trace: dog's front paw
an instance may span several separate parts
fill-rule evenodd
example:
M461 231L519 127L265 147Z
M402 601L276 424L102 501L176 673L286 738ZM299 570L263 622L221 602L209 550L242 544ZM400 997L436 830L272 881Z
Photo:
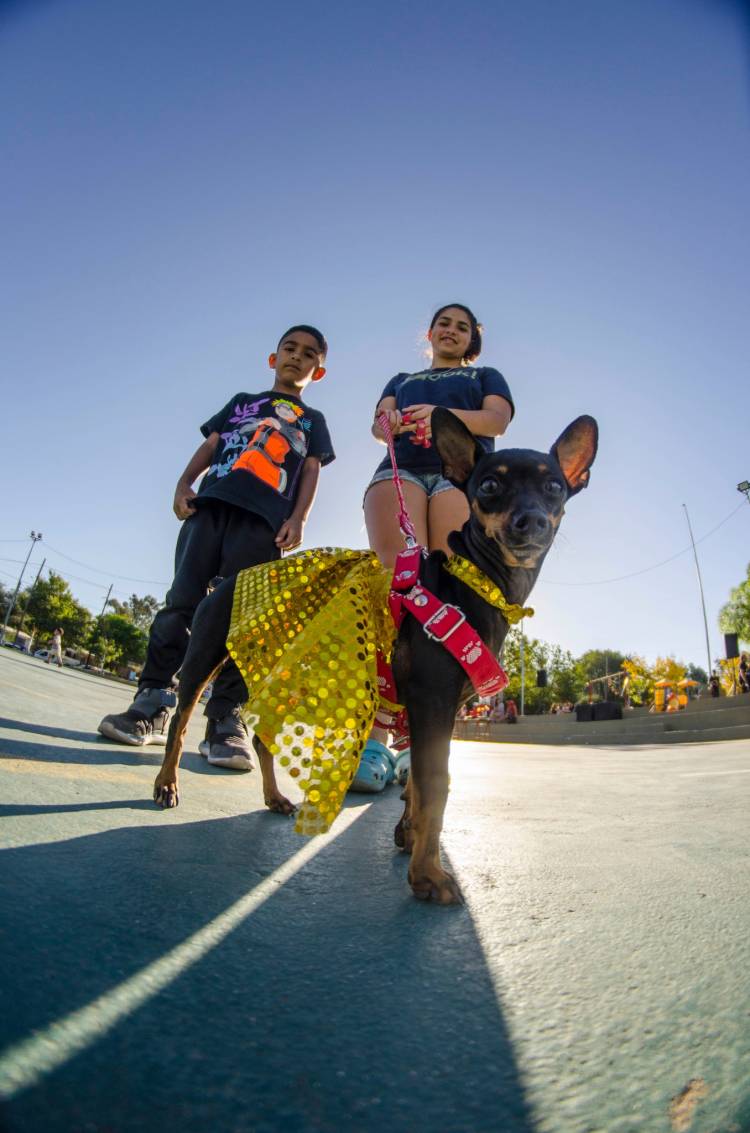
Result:
M288 816L296 814L298 807L279 792L266 796L264 799L265 804L270 811Z
M445 905L454 904L463 904L463 899L458 884L454 878L439 866L432 865L417 869L413 861L409 873L409 883L416 898L420 900L432 900L439 904Z
M166 810L178 806L179 802L179 796L177 779L169 780L163 780L160 774L155 780L153 796L155 803Z

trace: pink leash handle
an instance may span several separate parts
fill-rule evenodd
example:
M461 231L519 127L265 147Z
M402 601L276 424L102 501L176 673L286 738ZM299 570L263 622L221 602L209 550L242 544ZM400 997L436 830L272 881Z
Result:
M399 526L408 548L419 545L414 527L407 511L404 499L401 480L398 471L395 453L393 434L387 414L383 413L378 418L378 423L385 437L393 470L393 480L399 502L399 511L398 518Z

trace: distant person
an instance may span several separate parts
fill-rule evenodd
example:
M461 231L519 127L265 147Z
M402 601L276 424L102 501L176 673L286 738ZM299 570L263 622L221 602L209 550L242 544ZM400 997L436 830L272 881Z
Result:
M746 693L750 692L750 664L748 661L747 653L743 652L740 659L738 670L738 676L740 689L742 693Z
M56 660L58 667L63 668L62 653L62 647L63 629L58 626L53 632L52 636L48 645L47 656L44 662L48 664L54 659Z
M711 697L718 698L721 693L720 681L717 673L713 671L709 680L708 683L709 692Z
M516 705L514 699L509 699L505 701L505 722L509 724L516 724L517 722L518 714Z
M302 403L304 388L323 377L328 344L320 331L310 325L296 325L284 333L268 362L275 375L272 387L253 393L239 392L200 428L206 438L193 455L178 482L173 505L177 517L184 522L177 541L174 578L163 609L157 613L150 630L147 656L135 698L127 712L105 716L97 729L107 738L138 746L166 742L169 708L175 705L174 681L187 650L193 614L215 576L232 576L242 569L273 560L301 545L304 526L313 503L321 467L335 458L324 415ZM253 768L251 744L239 710L249 694L239 671L230 658L216 679L205 712L208 720L205 738L198 748L212 765L247 771ZM205 471L197 494L192 483Z

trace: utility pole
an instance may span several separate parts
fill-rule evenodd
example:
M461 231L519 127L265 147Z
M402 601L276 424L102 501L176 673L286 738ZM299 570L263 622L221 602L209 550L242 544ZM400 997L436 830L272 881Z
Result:
M42 533L37 533L32 530L29 536L32 542L19 576L18 582L11 600L6 611L5 619L2 631L0 631L0 643L4 645L9 621L15 607L16 600L21 587L24 573L37 541L43 538Z
M525 659L524 636L524 626L523 619L520 620L520 666L521 672L520 695L520 715L524 717L525 697Z
M22 632L25 621L26 613L30 599L42 573L43 570L46 563L46 558L42 560L42 561L34 581L29 589L28 595L21 615L21 618L17 632L20 634Z
M106 597L103 604L102 610L97 620L99 623L104 615L112 593L113 584L110 584ZM89 663L91 656L91 649L89 649L86 660L84 664L84 668L88 668Z
M697 575L703 615L707 655L708 671L709 679L712 671L712 667L708 628L702 580L695 542L687 508L683 502L683 509L684 509L694 554Z

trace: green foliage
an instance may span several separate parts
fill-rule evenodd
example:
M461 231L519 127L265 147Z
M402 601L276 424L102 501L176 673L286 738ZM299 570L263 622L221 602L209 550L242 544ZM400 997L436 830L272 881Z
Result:
M134 593L124 603L116 599L110 599L109 604L116 614L126 619L139 629L147 633L156 613L160 609L160 604L156 598L151 595L140 597Z
M59 625L63 630L63 643L65 647L83 645L89 635L93 619L89 611L76 601L63 577L50 570L48 579L40 578L32 590L25 592L21 601L25 608L26 629L32 625L38 638L43 639L50 637L54 629Z
M5 619L5 614L13 595L13 588L7 588L4 584L0 582L0 616L3 623Z
M115 642L105 636L97 636L95 640L95 649L94 651L100 662L101 668L110 668L119 658L120 652L119 648Z
M686 667L685 663L671 656L663 658L659 657L654 664L652 672L655 680L666 680L675 685L686 676Z
M654 677L652 671L644 659L635 654L624 659L623 668L627 675L623 687L623 691L632 706L652 704Z
M722 633L737 633L740 639L744 642L750 643L750 563L746 571L747 577L736 587L731 590L729 600L721 609L719 615L719 626Z
M575 663L571 654L557 645L550 645L532 637L524 636L524 660L525 672L524 695L524 713L530 715L548 712L551 704L566 701L576 702L580 695L580 687L575 675ZM514 626L506 637L502 658L502 663L510 679L505 694L506 699L513 698L520 709L521 699L521 634L519 626ZM536 688L536 674L539 669L546 669L548 676L548 686L543 688Z
M687 677L697 681L705 687L708 682L708 675L704 669L697 665L692 663L687 665L686 673Z
M148 639L147 634L126 618L118 614L108 614L98 619L97 625L91 637L90 648L94 653L107 656L107 665L122 661L140 664L145 658Z

